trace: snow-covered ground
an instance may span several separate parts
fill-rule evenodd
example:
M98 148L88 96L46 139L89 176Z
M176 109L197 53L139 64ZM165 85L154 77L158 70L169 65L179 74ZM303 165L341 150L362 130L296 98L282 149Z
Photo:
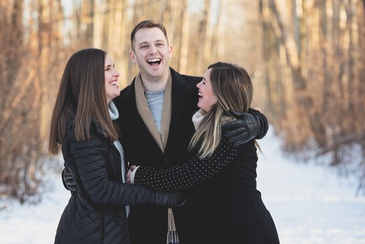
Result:
M304 164L294 163L289 159L283 156L280 151L280 141L274 137L271 129L266 137L259 142L264 154L260 156L258 171L258 186L266 206L271 213L276 224L282 244L365 244L365 195L356 196L356 180L352 178L340 178L335 171L326 167L317 166L313 163ZM55 174L48 183L48 192L42 196L42 202L37 205L23 205L10 201L0 200L0 244L48 244L53 243L54 236L61 213L68 200L69 194L63 187L59 174Z
M271 213L278 229L280 240L284 244L365 244L365 195L356 196L357 185L358 183L355 177L346 178L340 177L335 169L324 166L318 166L313 161L306 164L300 163L294 163L292 159L285 158L280 151L280 141L270 133L265 138L259 141L265 157L261 156L258 166L258 188L261 192L266 206Z

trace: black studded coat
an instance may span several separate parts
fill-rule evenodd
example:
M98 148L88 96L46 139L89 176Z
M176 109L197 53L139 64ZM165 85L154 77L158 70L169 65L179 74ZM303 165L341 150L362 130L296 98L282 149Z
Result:
M254 141L250 141L222 158L218 158L220 154L227 154L231 147L226 143L223 137L220 144L210 159L199 160L196 156L194 151L191 152L191 159L185 164L161 170L157 170L153 168L143 167L138 168L135 174L134 183L143 185L151 189L162 191L177 190L181 190L194 187L194 191L196 195L195 201L204 207L200 209L200 215L204 223L200 229L202 234L205 238L202 243L211 244L261 243L270 244L279 244L279 239L275 224L269 211L267 210L261 197L261 193L256 188L256 181L257 155Z

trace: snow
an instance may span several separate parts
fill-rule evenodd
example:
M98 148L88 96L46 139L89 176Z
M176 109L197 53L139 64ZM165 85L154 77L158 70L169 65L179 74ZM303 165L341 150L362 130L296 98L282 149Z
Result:
M334 169L317 165L313 161L306 164L297 162L283 155L280 150L280 140L273 135L273 129L270 129L268 135L263 139L258 141L265 156L259 154L258 171L258 188L261 192L263 200L267 208L271 213L276 225L279 235L282 244L338 244L365 244L365 195L356 196L356 179L352 177L340 177ZM20 244L27 243L46 244L53 243L56 228L64 207L67 203L70 193L63 188L59 172L55 173L49 172L50 179L47 183L47 192L43 194L41 203L36 205L27 204L23 205L13 201L0 199L0 244Z
M263 200L266 206L271 213L277 227L281 243L286 244L299 243L322 244L350 244L365 243L365 195L356 196L357 185L357 181L355 177L340 177L337 171L333 168L317 165L313 162L303 163L293 162L293 159L286 158L280 151L280 141L271 133L259 142L265 157L261 155L258 165L258 189L261 191Z

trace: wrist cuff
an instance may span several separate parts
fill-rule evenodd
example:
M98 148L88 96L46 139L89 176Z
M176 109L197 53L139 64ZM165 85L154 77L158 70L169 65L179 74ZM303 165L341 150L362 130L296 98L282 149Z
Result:
M132 185L133 183L134 185L134 180L136 171L137 171L140 166L137 166L131 173L130 180Z

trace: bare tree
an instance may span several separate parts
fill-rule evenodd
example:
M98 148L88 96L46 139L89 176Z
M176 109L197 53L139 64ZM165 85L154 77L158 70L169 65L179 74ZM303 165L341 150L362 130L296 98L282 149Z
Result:
M247 68L255 82L260 80L261 86L255 88L268 103L261 105L280 136L284 137L286 152L301 156L311 153L316 155L331 154L333 165L343 165L350 161L351 150L355 145L362 148L362 160L359 166L364 174L360 186L365 186L365 112L364 84L365 76L365 10L364 1L358 0L293 1L265 0L256 1L238 0L213 1L161 0L116 1L86 0L67 2L72 11L65 16L61 0L20 1L0 0L0 80L1 84L0 97L0 193L15 197L23 201L39 193L42 175L47 165L43 159L47 157L47 141L50 116L64 66L70 54L81 48L94 47L105 49L113 59L121 74L120 80L121 88L129 84L138 71L136 65L131 63L128 56L130 45L129 35L134 25L142 20L151 19L163 22L175 51L170 65L180 72L195 75L202 75L208 64L220 60L237 63Z
M5 10L6 14L2 15L0 32L2 42L1 61L1 84L4 88L1 98L1 104L2 108L0 126L0 148L0 189L1 193L18 198L22 203L32 196L36 196L40 191L41 178L44 171L44 161L40 159L45 156L47 151L48 124L50 111L53 104L51 94L54 93L53 75L58 75L56 65L59 58L63 58L59 51L60 30L57 23L63 18L59 16L60 1L38 1L25 3L21 1L1 1L1 9ZM38 12L38 15L24 15L25 9L30 13ZM56 52L51 53L51 49Z
M262 0L260 3L262 24L265 38L264 49L268 94L270 98L273 121L280 134L284 135L286 150L296 154L310 150L317 151L317 155L326 154L332 155L332 165L347 164L353 145L363 145L365 137L365 126L357 121L364 120L364 110L365 104L363 96L364 86L362 82L364 78L364 41L365 37L363 28L364 22L364 12L363 1L350 0L346 1L337 0L315 1L294 1L280 2L276 0ZM362 156L362 170L364 170L364 156ZM354 119L355 114L358 118Z

